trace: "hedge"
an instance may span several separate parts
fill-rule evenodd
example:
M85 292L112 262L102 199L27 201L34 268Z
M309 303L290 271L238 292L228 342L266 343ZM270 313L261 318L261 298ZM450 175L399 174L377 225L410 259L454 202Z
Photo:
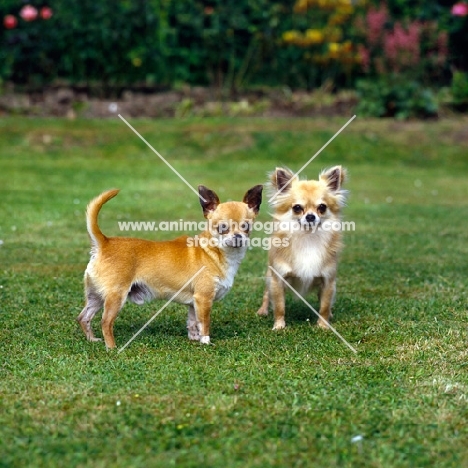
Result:
M0 77L2 81L32 87L60 81L71 84L98 83L105 87L139 83L153 86L172 87L185 83L192 85L211 85L231 90L254 85L312 88L329 83L334 87L353 86L356 80L366 75L361 52L366 40L366 14L383 2L370 3L366 0L71 0L28 1L3 0L0 5L0 18L4 19L0 32ZM445 31L450 35L450 50L443 68L449 71L451 64L462 70L468 69L468 16L454 17L451 12L454 1L393 0L387 3L391 20L384 28L392 28L394 21L401 21L404 27L408 20L431 22L438 32ZM27 3L37 11L37 16L27 21L22 17ZM441 85L451 75L442 73L435 80ZM43 8L49 8L52 16L43 14Z

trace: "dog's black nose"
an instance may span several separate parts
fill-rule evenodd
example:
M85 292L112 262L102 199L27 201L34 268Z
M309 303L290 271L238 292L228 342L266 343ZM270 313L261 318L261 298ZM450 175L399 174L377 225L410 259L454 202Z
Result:
M309 223L313 223L315 221L316 217L314 214L307 214L306 217L306 221Z
M240 234L236 233L234 236L234 240L233 245L236 247L242 247L244 243L244 237Z

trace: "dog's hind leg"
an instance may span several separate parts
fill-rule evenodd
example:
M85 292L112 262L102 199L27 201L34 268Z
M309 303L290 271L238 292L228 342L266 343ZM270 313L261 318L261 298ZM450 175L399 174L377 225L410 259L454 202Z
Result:
M321 289L320 296L320 316L317 323L318 326L325 329L329 328L329 322L332 315L331 309L334 302L336 290L336 281L334 277L324 279L323 285Z
M101 309L103 305L103 301L100 295L97 293L90 287L87 284L85 293L86 297L86 303L84 308L77 318L80 325L88 340L93 342L96 341L101 341L101 339L95 337L91 326L91 322L97 312Z
M263 296L262 304L260 308L258 309L257 314L261 316L267 316L268 314L269 302L269 284L271 280L271 271L269 268L267 273L266 280L266 285Z
M262 304L258 310L257 309L257 314L261 316L266 316L268 315L269 301L269 289L267 286L264 291L262 302Z
M280 330L285 328L285 290L283 280L278 278L277 273L271 277L270 290L271 297L274 313L274 323L273 330Z
M188 317L187 322L188 336L189 340L199 341L201 337L199 323L198 323L195 310L194 305L189 305L188 310Z

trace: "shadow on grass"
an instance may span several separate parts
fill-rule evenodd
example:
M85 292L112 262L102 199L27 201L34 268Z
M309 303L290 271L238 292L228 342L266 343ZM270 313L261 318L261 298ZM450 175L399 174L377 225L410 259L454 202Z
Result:
M318 319L317 314L314 312L305 304L300 300L288 294L286 298L286 321L288 325L292 325L307 321L314 325L317 323ZM332 323L337 322L345 322L351 319L355 313L360 309L359 305L359 301L354 301L346 297L341 296L337 298L332 310L333 314ZM316 310L314 311L319 312L320 306L317 293L313 292L303 298ZM270 305L269 317L274 316Z
M188 339L187 334L186 323L188 311L187 306L176 304L171 304L167 309L161 312L161 314L154 318L134 340L146 337L151 337L151 340L161 341L169 337L170 339L181 338ZM160 309L166 303L163 301L156 301L142 307L131 305L126 305L120 314L121 320L117 321L115 326L114 333L117 340L123 344L132 338ZM246 324L245 317L233 312L227 312L219 305L215 303L211 316L211 327L210 336L214 336L218 339L230 339L248 332L247 329L251 330L251 324ZM252 312L252 318L256 317Z
M156 317L135 337L136 333L164 306L165 301L155 301L140 307L133 304L126 304L120 313L115 325L114 332L117 343L122 346L134 337L135 341L142 340L148 340L158 346L164 342L182 339L187 340L186 320L187 316L187 306L172 303ZM256 313L262 297L254 294L246 300L239 300L242 295L235 294L216 304L215 302L211 316L211 329L210 336L216 340L230 340L254 334L260 334L273 327L273 313L270 306L268 317L259 317ZM301 301L287 293L286 300L286 320L288 328L293 328L308 323L314 327L318 320L316 314ZM338 297L334 307L333 323L345 322L350 321L355 313L359 308L359 302L347 297ZM319 311L319 303L316 292L312 292L304 298L315 310ZM101 315L97 313L93 326L97 336L101 337L100 322Z

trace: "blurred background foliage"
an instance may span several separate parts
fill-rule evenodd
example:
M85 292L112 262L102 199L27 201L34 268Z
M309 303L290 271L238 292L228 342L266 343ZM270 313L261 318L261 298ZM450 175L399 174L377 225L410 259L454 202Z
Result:
M437 91L445 87L452 88L457 101L462 106L468 102L468 3L450 0L390 0L386 2L365 0L57 0L41 1L0 0L0 13L3 23L0 29L0 80L27 88L44 86L51 83L94 84L107 88L137 84L165 89L185 84L216 87L230 92L258 86L299 88L310 90L324 86L331 90L356 89L361 97L360 111L365 114L406 116L413 114L429 115L435 111Z

